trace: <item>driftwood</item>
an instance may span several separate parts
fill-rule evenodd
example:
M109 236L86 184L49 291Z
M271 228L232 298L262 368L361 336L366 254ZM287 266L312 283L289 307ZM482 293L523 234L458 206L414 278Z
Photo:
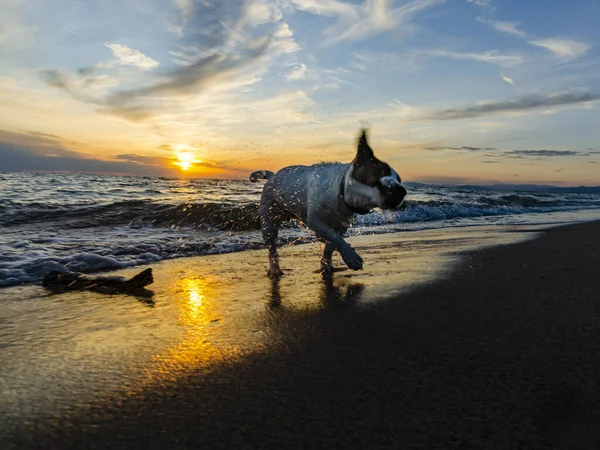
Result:
M91 276L76 272L68 272L52 271L45 275L43 279L42 284L45 288L55 293L88 290L106 294L125 294L137 296L148 297L152 296L153 292L144 288L153 282L152 268L148 268L131 278L120 277L116 276Z

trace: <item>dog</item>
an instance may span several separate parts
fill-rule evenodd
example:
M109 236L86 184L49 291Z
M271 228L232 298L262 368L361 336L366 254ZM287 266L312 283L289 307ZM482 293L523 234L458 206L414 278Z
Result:
M280 267L277 249L278 230L283 222L296 218L304 222L325 244L320 271L324 277L330 277L333 273L332 255L334 251L338 251L346 265L352 270L362 270L363 260L353 248L342 238L356 215L368 214L373 208L396 209L402 204L407 193L398 174L386 163L376 158L367 140L367 130L363 129L360 134L356 156L351 163L322 163L309 166L296 165L283 168L276 173L264 170L253 172L250 177L251 182L266 178L259 207L259 212L262 234L269 251L269 268L267 274L271 279L281 277L283 273Z

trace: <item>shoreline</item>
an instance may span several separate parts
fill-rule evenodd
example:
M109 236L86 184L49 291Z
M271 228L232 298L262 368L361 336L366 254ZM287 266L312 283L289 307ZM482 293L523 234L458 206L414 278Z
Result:
M188 347L176 349L179 360L162 360L174 377L144 386L138 393L103 402L101 396L63 414L54 427L42 420L28 427L14 427L10 442L22 448L74 448L100 441L103 448L155 448L172 445L192 449L210 442L213 449L246 444L263 448L315 446L346 447L459 448L556 448L564 440L585 448L597 441L600 421L600 343L596 337L600 322L600 222L551 227L536 236L523 228L504 234L499 245L489 246L497 232L466 242L457 229L444 241L443 232L429 250L426 235L417 245L404 238L395 254L387 235L360 236L356 245L370 265L363 273L339 272L330 287L299 271L313 264L305 261L309 246L286 247L281 264L292 266L292 274L270 289L249 272L252 260L231 274L242 286L235 292L221 281L202 291L196 285L196 297L230 298L243 304L228 310L226 304L205 304L187 330L192 332ZM205 261L174 263L168 274L205 269L204 278L218 274L219 266L212 267ZM384 279L406 267L403 289L380 288ZM250 336L256 336L256 350L235 352L231 349ZM153 312L169 313L169 306L158 303ZM239 335L231 342L231 329L248 329ZM248 298L263 298L263 303L249 307ZM234 256L218 255L214 260L238 260ZM317 302L303 302L302 296L316 296ZM211 341L210 350L198 338ZM210 360L216 350L222 358ZM129 300L118 298L117 307ZM438 265L442 252L448 257ZM211 335L207 328L221 328ZM162 324L154 323L153 334ZM267 256L258 251L257 260ZM268 301L279 299L277 306Z
M487 242L470 244L469 248L494 246L516 241L512 238L499 238L504 233L541 233L548 229L565 226L593 222L591 221L581 221L572 223L567 222L532 224L491 224L463 225L449 224L441 227L418 229L411 229L363 233L359 230L354 234L350 234L345 238L351 245L360 247L368 251L372 240L379 241L400 242L426 240L429 235L435 238L446 235L450 236L485 235L499 234ZM253 255L266 251L266 246L216 253L180 256L137 265L89 271L82 272L87 275L118 276L130 277L147 268L152 268L155 272L164 266L168 267L173 264L181 265L192 264L199 264L203 259L228 258L249 254ZM322 251L322 243L312 234L307 238L289 239L290 242L279 245L279 252L288 253L290 258L304 252L317 259L318 253ZM11 296L20 295L20 291L41 287L41 278L39 281L5 286L0 286L0 292ZM350 274L354 273L345 267L337 251L334 255L334 263L337 259L337 266ZM264 265L266 275L267 259L260 257L256 259ZM292 250L299 247L298 253ZM456 251L464 251L465 247Z
M54 270L69 264L72 270L90 274L99 274L139 267L176 259L228 254L265 249L260 230L238 231L220 231L213 234L196 233L183 227L175 246L171 236L164 229L148 230L134 228L114 241L125 248L124 253L104 251L94 246L78 250L51 248L47 251L43 244L35 242L30 246L28 239L34 239L27 235L17 243L14 250L9 244L10 262L4 264L0 281L0 292L15 286L34 285L41 281L42 273ZM448 219L443 216L435 220L395 223L366 224L356 223L349 231L349 237L388 234L408 234L424 232L442 232L465 228L473 228L532 227L544 228L572 223L582 223L600 218L600 209L573 209L565 211L543 212L529 212L505 215L459 216ZM309 244L317 241L313 233L306 229L283 229L281 246ZM75 240L95 240L95 235L89 235L90 229L83 229L84 233ZM50 233L50 242L61 240ZM46 253L46 257L40 261L41 253ZM130 251L138 245L140 251Z

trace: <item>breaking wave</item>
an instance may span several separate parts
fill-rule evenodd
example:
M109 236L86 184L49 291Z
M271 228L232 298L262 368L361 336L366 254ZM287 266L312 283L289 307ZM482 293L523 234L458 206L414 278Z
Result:
M194 203L170 204L149 200L128 200L105 204L85 203L58 205L35 202L25 204L3 199L0 203L0 226L15 226L31 224L57 225L75 228L128 225L133 226L145 225L178 227L185 226L208 230L212 229L221 230L246 231L261 229L258 214L258 202L248 203L234 206L230 203ZM481 196L469 199L429 200L424 201L408 200L399 210L391 212L374 212L358 219L359 224L376 226L381 223L444 220L463 217L472 217L530 213L594 207L600 207L600 199L596 196L583 196L594 198L568 199L548 199L525 195L510 194L497 196Z
M7 202L0 204L0 209L3 213L0 217L0 225L11 226L39 223L47 225L59 224L74 228L80 228L126 224L131 225L182 226L215 227L222 230L232 230L241 231L259 229L258 205L254 203L238 206L232 206L228 204L210 203L189 203L174 205L144 200L129 200L101 205L92 204L74 205L50 205L38 203L32 203L25 205Z
M38 174L0 174L0 189L3 194L0 200L0 287L39 281L48 270L69 270L92 272L130 267L179 257L226 253L263 248L258 209L261 186L250 182L213 180L176 180L149 178ZM358 217L351 233L373 233L453 226L469 226L495 223L500 220L504 223L543 223L553 214L561 220L572 221L579 217L598 216L600 209L600 195L572 193L497 191L421 185L408 186L408 201L397 211L377 211ZM296 220L280 232L281 241L291 243L305 242L314 239L313 233Z

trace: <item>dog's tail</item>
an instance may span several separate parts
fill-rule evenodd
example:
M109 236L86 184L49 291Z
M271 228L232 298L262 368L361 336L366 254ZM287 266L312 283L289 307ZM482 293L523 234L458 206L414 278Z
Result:
M261 179L263 179L267 180L273 176L274 172L266 170L260 170L252 173L251 174L249 178L251 182L255 182Z

